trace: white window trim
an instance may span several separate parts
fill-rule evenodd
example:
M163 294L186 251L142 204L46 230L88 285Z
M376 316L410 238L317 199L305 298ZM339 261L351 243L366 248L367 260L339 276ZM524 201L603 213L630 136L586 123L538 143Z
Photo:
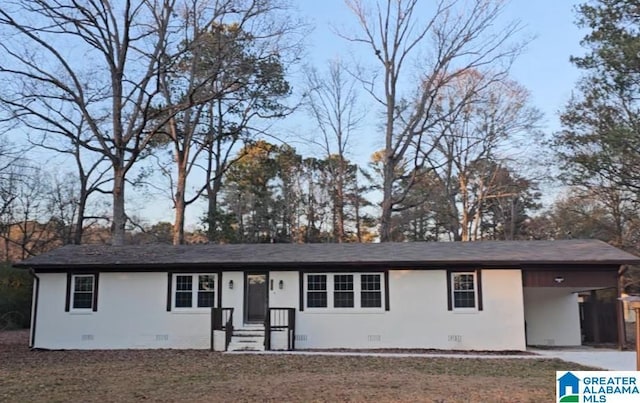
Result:
M218 293L218 278L217 273L173 273L172 282L172 287L171 304L172 312L183 313L204 313L209 314L211 311L211 307L198 307L197 304L199 277L205 275L214 277L214 296L213 307L217 307ZM177 276L192 276L192 288L191 292L192 296L192 307L176 307Z
M96 276L93 274L73 274L71 280L70 288L69 292L71 293L70 298L69 308L69 312L76 313L80 313L87 314L93 312L94 304L94 297L96 290ZM91 277L92 281L91 302L91 306L87 308L74 308L75 297L76 291L75 292L76 279L80 277Z
M312 273L304 273L303 284L303 294L304 312L317 313L385 313L385 292L384 273L378 272L314 272ZM381 307L361 307L361 275L375 275L379 277L380 281ZM354 303L354 307L334 307L334 293L335 289L334 276L338 275L349 275L353 276L353 283ZM308 292L308 275L325 275L327 280L327 307L309 307L307 302Z
M479 307L478 298L478 288L477 275L476 271L469 271L467 272L452 272L450 280L451 282L451 303L452 311L460 313L470 313L479 312L478 305ZM473 277L474 306L475 307L456 307L455 304L455 279L454 281L456 275L472 275Z

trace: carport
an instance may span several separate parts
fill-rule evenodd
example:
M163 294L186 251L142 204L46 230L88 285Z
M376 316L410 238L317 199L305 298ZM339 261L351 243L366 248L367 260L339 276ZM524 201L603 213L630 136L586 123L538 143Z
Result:
M620 348L624 343L624 326L621 302L616 302L614 306L595 303L594 290L613 289L620 296L619 276L622 271L620 264L608 264L599 261L598 264L581 264L569 267L565 265L560 269L551 265L544 267L523 267L523 296L527 346L582 346L582 334L587 333L589 339L598 342L617 342ZM592 297L581 306L579 294L586 294ZM606 332L613 336L613 340L606 340ZM612 311L609 315L603 314L607 308ZM607 317L616 319L607 321Z

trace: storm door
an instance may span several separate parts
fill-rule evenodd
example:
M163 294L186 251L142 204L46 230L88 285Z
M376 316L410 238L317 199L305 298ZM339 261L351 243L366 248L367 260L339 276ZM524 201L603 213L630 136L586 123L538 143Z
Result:
M245 323L263 323L265 318L268 304L268 291L267 287L268 283L268 272L258 272L256 273L246 273L245 290Z

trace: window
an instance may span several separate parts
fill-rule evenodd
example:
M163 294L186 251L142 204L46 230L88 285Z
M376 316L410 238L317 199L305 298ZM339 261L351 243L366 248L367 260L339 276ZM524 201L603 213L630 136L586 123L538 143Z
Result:
M214 275L200 275L198 283L198 307L213 307L215 294L214 288L215 284Z
M474 273L456 273L453 278L454 290L454 308L475 308L475 298Z
M476 303L475 272L463 272L459 273L451 273L453 286L452 289L453 305L453 309L476 308Z
M174 279L175 288L173 289L175 297L174 302L174 308L209 308L215 306L215 298L216 274L175 274Z
M366 308L378 308L382 306L382 295L381 288L380 275L376 274L362 274L361 277L361 307Z
M93 305L94 281L94 275L73 275L73 298L72 309L92 309Z
M354 307L354 288L353 275L334 275L334 308Z
M327 275L307 275L307 306L310 308L323 308L327 307Z
M344 309L345 308L360 309L364 310L374 308L382 308L383 295L382 278L382 273L355 274L340 273L328 274L306 274L304 283L306 300L306 308Z
M65 312L76 311L84 312L97 311L98 281L99 273L87 274L75 274L67 273L67 292L65 304Z
M176 283L175 306L178 308L192 307L192 280L193 278L190 274L189 276L183 275L176 275Z

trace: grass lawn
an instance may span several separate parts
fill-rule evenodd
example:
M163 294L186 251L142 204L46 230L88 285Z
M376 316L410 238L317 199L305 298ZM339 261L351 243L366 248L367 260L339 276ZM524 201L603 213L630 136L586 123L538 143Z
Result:
M30 351L27 346L27 332L2 332L0 336L0 401L26 402L31 401L140 401L349 401L504 402L546 402L555 399L555 370L590 369L556 360L495 360L425 358L234 355L195 350L57 351Z

